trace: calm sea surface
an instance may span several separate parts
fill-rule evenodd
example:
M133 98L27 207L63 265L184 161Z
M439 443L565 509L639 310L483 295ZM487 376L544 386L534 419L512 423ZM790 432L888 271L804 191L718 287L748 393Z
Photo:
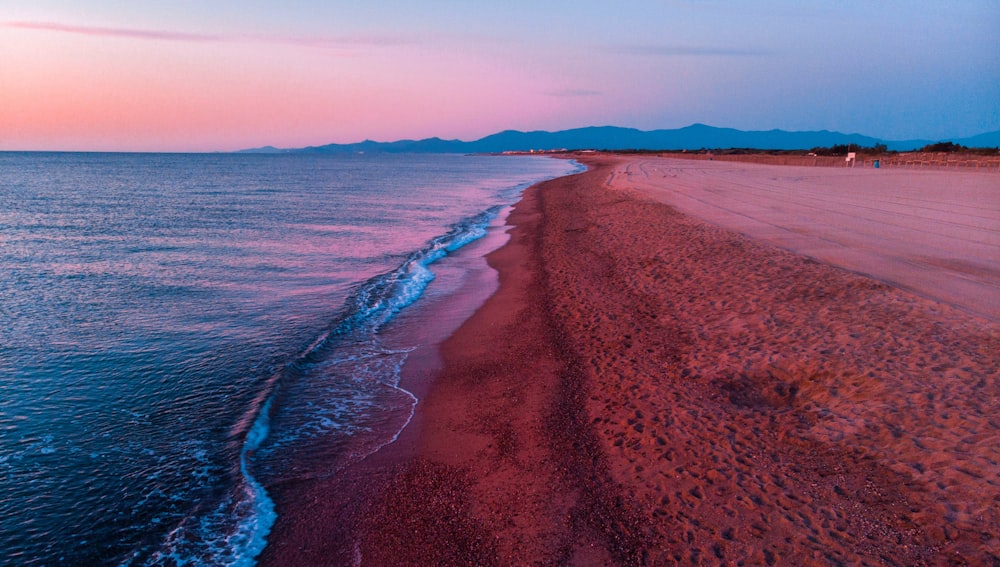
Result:
M0 153L0 565L111 564L253 564L276 517L265 487L302 475L331 474L391 441L412 415L414 397L397 385L409 349L381 345L378 330L421 295L433 276L434 262L481 236L495 215L531 183L576 170L568 161L523 157L453 156L192 155ZM319 442L325 448L321 457L308 449Z

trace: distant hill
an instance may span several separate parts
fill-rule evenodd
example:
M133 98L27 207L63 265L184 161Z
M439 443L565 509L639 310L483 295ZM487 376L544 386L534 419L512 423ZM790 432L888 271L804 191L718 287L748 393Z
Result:
M388 142L363 141L358 143L325 145L294 149L278 149L270 146L241 151L245 153L494 153L509 151L551 150L561 149L630 150L688 150L730 148L745 148L765 150L790 150L851 144L869 147L885 143L890 150L906 151L913 150L938 141L949 141L969 147L1000 147L1000 131L960 139L887 141L859 134L846 134L828 131L791 132L782 130L750 131L713 127L700 123L678 129L645 131L612 126L588 127L555 132L539 131L524 132L512 130L496 133L474 141L448 140L434 138Z
M1000 131L996 131L965 138L946 140L939 141L949 141L971 148L987 148L1000 147Z

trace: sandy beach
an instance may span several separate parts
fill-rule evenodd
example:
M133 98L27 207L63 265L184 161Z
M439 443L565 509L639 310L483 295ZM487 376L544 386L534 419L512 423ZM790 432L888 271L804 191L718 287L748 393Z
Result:
M816 260L853 271L1000 322L1000 176L986 172L824 167L776 167L751 163L696 161L679 159L640 158L621 161L606 181L613 188L631 187L686 214Z
M997 175L910 172L911 177L873 182L861 172L797 172L792 168L597 155L583 158L590 171L544 183L527 190L509 218L511 240L487 258L499 274L499 289L431 356L407 370L407 381L421 396L415 420L396 443L342 475L280 488L281 516L261 559L263 565L698 565L994 565L1000 563L1000 334L997 325ZM940 204L941 186L951 192L986 191L965 209ZM877 190L890 193L871 217L858 212ZM933 221L900 221L918 209L924 203ZM759 195L778 186L772 202Z

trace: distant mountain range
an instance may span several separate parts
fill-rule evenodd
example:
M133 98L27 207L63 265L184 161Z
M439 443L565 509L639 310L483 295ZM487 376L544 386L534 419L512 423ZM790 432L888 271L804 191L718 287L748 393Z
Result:
M694 124L680 129L646 131L612 126L590 127L553 132L541 131L525 132L510 130L490 135L475 141L445 140L438 138L384 142L367 141L347 144L332 144L293 149L281 149L270 147L242 150L242 153L496 153L508 151L549 150L563 149L576 150L586 149L603 150L686 150L736 148L745 148L767 150L800 150L844 144L852 144L867 147L885 143L889 150L906 151L918 149L932 143L949 141L969 147L1000 147L1000 131L959 139L887 141L859 134L846 134L828 131L791 132L781 130L745 131Z

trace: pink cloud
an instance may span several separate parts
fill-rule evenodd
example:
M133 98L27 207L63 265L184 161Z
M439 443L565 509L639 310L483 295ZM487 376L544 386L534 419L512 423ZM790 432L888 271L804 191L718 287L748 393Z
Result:
M400 36L359 35L355 36L290 36L255 34L207 34L172 31L73 25L54 22L36 22L12 21L1 23L2 27L104 37L186 42L242 42L280 44L313 48L330 49L338 49L367 46L393 46L415 44L417 40Z
M139 30L135 29L69 25L51 22L5 22L3 27L60 32L92 36L121 37L137 39L204 42L221 41L225 39L221 36L215 35L153 30Z

